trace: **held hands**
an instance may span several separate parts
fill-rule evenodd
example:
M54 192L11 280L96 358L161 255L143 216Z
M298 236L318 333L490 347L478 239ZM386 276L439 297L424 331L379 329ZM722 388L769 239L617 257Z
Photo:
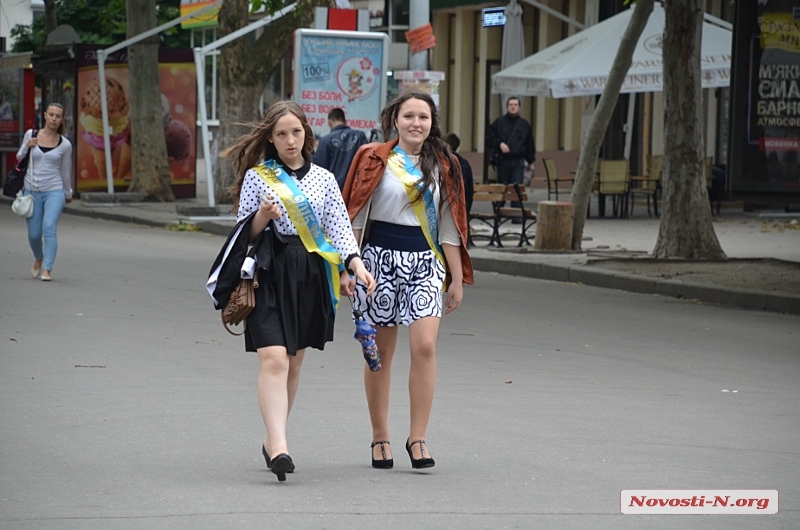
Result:
M347 274L340 275L340 293L346 296L353 296L355 292L356 279L360 280L363 284L367 286L367 296L370 296L374 291L376 287L376 282L372 276L367 270L360 258L355 257L350 260L350 268L355 274L355 278L351 277Z
M258 213L262 216L266 216L267 219L277 219L281 217L282 213L280 208L278 204L274 202L269 202L274 198L270 195L263 195L261 198L261 202L260 207Z
M449 314L458 308L463 298L463 282L454 282L450 285L449 285L446 293L445 308L445 314Z

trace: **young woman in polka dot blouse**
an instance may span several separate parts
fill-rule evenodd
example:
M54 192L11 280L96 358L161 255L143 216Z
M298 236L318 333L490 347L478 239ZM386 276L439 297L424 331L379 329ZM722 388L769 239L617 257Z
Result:
M286 438L288 416L297 391L301 367L306 347L321 349L333 338L334 313L331 290L339 290L339 284L330 286L325 261L319 254L308 250L299 236L300 232L288 213L284 200L292 207L292 197L305 196L322 231L341 260L370 294L375 289L375 282L359 257L358 247L338 185L332 173L311 163L314 140L313 133L301 108L294 102L280 102L271 106L262 121L223 155L233 155L234 166L239 176L231 189L239 221L253 214L249 238L254 243L264 231L275 229L272 259L268 269L257 269L259 287L256 291L256 307L247 319L245 346L247 351L256 351L259 357L258 400L266 431L262 451L268 467L283 481L294 469ZM276 171L282 175L285 186L275 178L270 178Z

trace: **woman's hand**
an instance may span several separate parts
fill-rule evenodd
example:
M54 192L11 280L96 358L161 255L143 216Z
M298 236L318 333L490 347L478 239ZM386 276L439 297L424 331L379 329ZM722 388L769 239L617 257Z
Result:
M38 139L37 137L33 137L32 136L26 144L27 148L31 148L37 145L38 143Z
M280 218L282 214L280 207L276 202L271 202L273 198L271 195L265 195L261 197L261 202L259 210L258 215L264 216L268 219L272 220Z
M73 198L71 197L67 198L65 198L66 205L67 204L69 204L73 202Z
M340 293L345 296L350 297L355 295L355 289L356 281L355 277L351 277L346 271L342 271L340 275Z
M350 262L350 268L354 273L358 280L367 287L367 291L366 295L369 296L373 293L377 285L377 284L372 275L367 270L362 261L359 257L353 257ZM351 294L347 295L352 297L352 289L354 289L355 281L351 279L352 284L347 286L351 289Z
M460 282L453 282L453 284L449 286L446 295L445 307L446 309L445 314L448 314L456 310L459 306L463 298L463 283L459 281Z

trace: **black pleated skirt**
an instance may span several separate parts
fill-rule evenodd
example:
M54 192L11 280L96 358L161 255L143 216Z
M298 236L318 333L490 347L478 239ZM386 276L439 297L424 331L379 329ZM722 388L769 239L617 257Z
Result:
M288 244L276 249L269 270L258 269L259 288L255 290L256 306L247 319L245 334L245 351L255 351L259 348L270 346L285 346L289 355L295 355L297 351L308 347L323 350L325 343L333 339L335 317L323 258L317 254L308 252L298 236L283 236Z

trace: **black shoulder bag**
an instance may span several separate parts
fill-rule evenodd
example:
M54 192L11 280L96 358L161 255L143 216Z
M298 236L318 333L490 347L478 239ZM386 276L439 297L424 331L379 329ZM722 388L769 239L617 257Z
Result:
M24 186L24 180L31 154L31 148L23 159L18 161L15 167L10 170L6 177L3 188L3 195L8 197L15 198L17 194ZM38 130L33 130L31 138L36 137L38 133Z

